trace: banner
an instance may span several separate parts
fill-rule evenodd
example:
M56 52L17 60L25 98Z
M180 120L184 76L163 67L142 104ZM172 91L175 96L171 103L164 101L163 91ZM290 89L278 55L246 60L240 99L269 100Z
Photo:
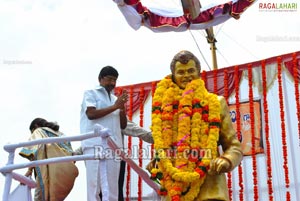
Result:
M254 154L263 153L264 151L263 147L262 134L262 129L261 108L261 104L260 100L257 100L253 101L254 112L253 116L251 116L250 111L250 105L249 101L245 102L241 102L239 107L240 117L240 135L238 135L240 139L242 147L243 154L246 156L252 154L252 140L251 125L251 118L253 122L254 120L254 127L255 135L254 133L255 141L255 153L253 153ZM234 129L237 130L237 120L236 105L234 104L229 104L229 108L232 121Z

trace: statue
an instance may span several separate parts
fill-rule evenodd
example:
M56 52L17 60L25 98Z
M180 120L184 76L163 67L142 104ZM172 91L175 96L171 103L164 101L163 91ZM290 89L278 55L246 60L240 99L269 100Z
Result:
M155 163L150 163L147 168L151 173L151 178L157 181L161 186L159 193L162 197L162 200L183 201L224 200L229 200L228 190L227 186L225 173L231 171L240 164L243 156L240 143L236 136L236 132L233 128L227 104L224 97L208 92L203 81L200 77L200 63L196 56L189 51L183 50L175 55L170 65L172 74L167 76L158 83L152 102L152 123L151 128L154 141L155 157L153 161Z

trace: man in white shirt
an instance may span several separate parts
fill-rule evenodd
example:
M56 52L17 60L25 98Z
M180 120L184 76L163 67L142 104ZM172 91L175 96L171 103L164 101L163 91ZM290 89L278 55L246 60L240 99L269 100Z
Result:
M137 125L135 122L129 120L128 119L126 128L121 130L121 132L124 138L124 135L135 137L137 137L146 142L150 144L153 144L153 139L151 131L149 131ZM119 182L118 180L119 190L119 196L118 201L123 201L124 199L123 192L124 180L126 169L126 162L122 160L120 165ZM79 155L83 154L82 147L78 147L74 153L75 155ZM100 197L102 197L102 193L99 193Z
M123 147L123 142L121 133L121 129L125 129L127 125L127 119L124 106L128 98L128 94L125 92L117 98L113 93L118 76L118 73L116 69L110 66L106 66L101 69L98 77L99 85L95 89L85 90L81 107L80 128L80 133L85 133L93 131L95 124L99 124L106 128L108 128L111 132L112 137L119 147ZM120 160L115 160L114 156L110 155L111 156L105 156L99 160L89 160L85 161L87 182L87 201L100 201L99 193L102 192L102 200L117 201L118 199L118 188L116 188L116 183L118 183L118 175L116 178L116 173L119 173L120 169ZM108 148L102 142L101 137L97 137L82 141L82 148L83 154L95 154L95 147L101 147L105 152Z

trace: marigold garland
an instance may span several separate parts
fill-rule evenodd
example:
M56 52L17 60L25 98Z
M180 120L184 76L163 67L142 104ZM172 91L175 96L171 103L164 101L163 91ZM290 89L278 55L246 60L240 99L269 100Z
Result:
M254 107L253 98L254 100L252 85L253 85L252 78L252 65L250 64L246 67L248 67L248 76L249 80L248 84L249 88L249 94L250 106L249 104L250 112L250 116L251 134L251 146L252 144L251 150L252 154L251 155L252 159L253 173L252 171L253 179L253 183L254 201L259 200L258 188L258 184L257 163L256 157L255 142L255 123L254 118L255 116L254 111Z
M268 177L267 181L268 187L269 200L272 201L274 197L273 196L273 191L272 172L271 152L271 150L269 128L269 114L267 96L267 84L266 65L266 61L264 60L263 59L261 63L262 69L262 76L263 96L263 106L264 112L265 132L266 145L267 169L267 173Z
M228 87L228 72L225 68L224 73L224 98L226 99L227 105L228 103L229 90ZM229 194L229 199L232 200L233 191L232 188L232 176L231 172L228 172L227 175L227 183Z
M287 143L286 138L287 138L285 126L285 118L284 105L283 98L282 79L281 74L282 70L282 66L281 65L282 61L281 57L277 57L278 73L278 86L279 94L280 111L281 129L282 140L283 158L284 163L283 165L285 177L286 196L286 200L289 201L290 199L290 193L289 189L290 185L289 176L288 163L288 159L287 152L288 154L287 147Z
M140 124L139 122L140 127L143 127L144 123L144 106L143 101L144 103L145 93L143 85L141 88L140 86L140 97L139 101L140 107ZM143 142L140 138L139 143L139 166L142 167L143 167ZM138 180L138 201L141 201L142 199L142 179L139 175Z
M240 115L240 106L239 87L239 83L238 70L239 72L238 66L235 66L234 69L235 72L234 77L235 93L236 111L236 123L237 127L238 139L241 139L241 132ZM240 164L238 167L239 186L240 187L239 194L239 200L242 201L244 200L244 191L243 176L243 170Z
M299 147L300 145L300 103L299 96L300 98L299 91L299 77L300 73L298 65L299 65L300 65L300 60L297 60L296 53L293 53L293 72L294 82L295 94L296 106L297 110L296 112L298 120L298 131ZM298 63L299 61L299 64Z
M126 201L129 201L130 189L131 170L130 166L128 165L127 164L127 169L126 186ZM133 86L131 86L129 92L129 110L128 114L129 120L132 120L133 114ZM132 152L132 137L130 136L128 136L128 153L131 154Z
M170 75L158 83L157 88L153 97L152 110L152 132L154 140L154 146L156 153L155 157L159 165L151 170L151 177L159 182L161 186L160 195L168 195L172 201L178 200L186 200L191 201L196 199L199 194L200 188L203 183L207 173L211 159L216 158L218 153L217 150L217 142L219 138L220 116L220 104L216 95L208 92L205 87L203 80L199 79L193 80L187 85L185 90L180 89L172 80ZM200 155L201 150L206 150L204 156Z
M157 81L153 81L151 84L151 97L153 98L155 90L157 85ZM151 158L155 157L154 156L154 144L151 144Z

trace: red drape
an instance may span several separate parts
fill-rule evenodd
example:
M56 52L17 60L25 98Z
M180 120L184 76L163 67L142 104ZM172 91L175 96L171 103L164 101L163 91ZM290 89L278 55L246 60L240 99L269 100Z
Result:
M145 82L145 83L116 87L115 93L118 95L122 92L122 90L130 91L130 88L133 87L133 98L132 113L135 113L139 108L141 95L140 92L140 88L144 86L144 97L143 104L149 95L152 88L153 82ZM211 72L205 72L206 79L205 77L206 85L208 91L224 96L225 91L224 88L224 71L225 70L221 69L216 71L218 72L216 74L217 78L217 83L216 92L215 89L214 74ZM228 93L231 94L234 90L234 73L233 68L227 68L228 89ZM239 72L239 79L241 79L241 75L243 70L242 68ZM126 107L129 108L129 103L128 101ZM159 81L155 81L157 85Z
M143 93L144 94L143 97L142 104L143 102L143 105L152 89L151 83L153 82L146 82L148 83L143 83L131 85L116 87L115 92L116 95L118 96L124 90L128 91L128 93L131 89L131 87L133 91L132 94L132 104L130 107L130 102L128 101L126 105L127 111L128 114L128 108L132 107L131 110L132 114L136 112L139 109L141 102L140 98L142 97L141 94L141 87L143 87L144 88Z
M224 77L226 73L226 77L228 85L228 92L227 92L229 96L234 92L235 88L234 83L234 79L235 67L228 67L216 70L216 72L210 71L202 73L205 77L205 78L202 77L206 84L206 86L209 92L215 93L222 96L227 95L225 94ZM145 102L149 95L153 87L153 82L157 84L160 80L136 84L132 85L120 86L116 87L115 91L116 95L120 94L122 90L126 90L129 92L132 87L133 89L133 98L132 113L135 113L139 109L140 101L140 90L142 86L144 89L144 97L143 101ZM285 64L285 65L289 72L293 75L293 64L292 53L288 53L290 54L281 55L282 60ZM241 80L242 71L247 70L249 64L251 64L253 68L261 66L261 61L249 62L251 63L242 64L238 66L238 75L239 83ZM272 63L276 62L277 56L275 56L265 60L266 65ZM298 65L299 69L300 63L300 52L295 52L297 57ZM300 79L300 72L298 69L298 78ZM127 108L129 108L129 102L127 102ZM217 85L215 88L215 82ZM213 80L216 79L216 82ZM213 77L216 76L216 78Z
M255 2L252 0L238 0L235 2L230 1L226 3L214 6L210 8L200 12L198 16L193 19L191 15L187 13L181 16L175 17L168 17L159 15L154 13L145 6L144 6L140 0L124 0L125 4L132 7L139 14L143 17L144 24L149 24L149 28L154 30L161 27L173 27L175 29L184 25L187 29L192 24L204 24L213 21L217 16L230 14L229 15L236 19L239 19L240 15L249 7Z
M284 63L286 68L292 76L293 77L297 77L293 74L297 72L294 72L294 63L292 58L291 60L287 61ZM300 78L300 59L297 59L296 64L297 64L298 72L298 81Z

